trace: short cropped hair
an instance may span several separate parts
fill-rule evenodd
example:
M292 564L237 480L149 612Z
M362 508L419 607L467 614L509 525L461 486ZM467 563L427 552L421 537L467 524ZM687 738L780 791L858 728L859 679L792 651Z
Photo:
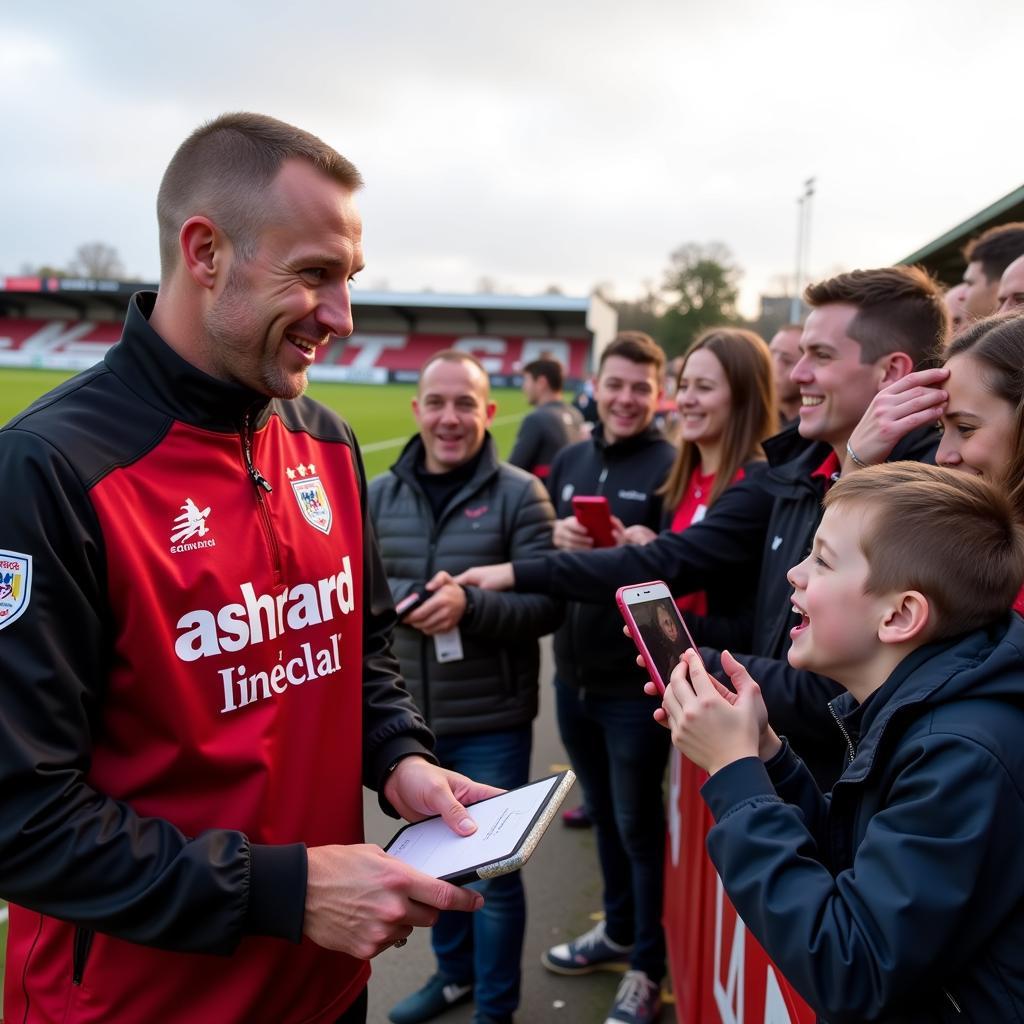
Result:
M608 357L617 356L642 365L655 365L659 380L664 371L666 357L663 349L646 333L639 331L623 331L618 333L601 354L598 369L599 376Z
M871 270L854 270L808 286L803 297L813 309L840 302L859 308L847 330L848 335L861 345L861 363L871 363L892 352L903 352L910 356L915 365L936 357L945 345L949 331L949 318L938 283L919 267L894 266Z
M177 266L179 254L178 238L182 224L191 216L207 215L227 236L244 261L253 258L260 232L273 210L264 198L286 160L302 159L352 192L361 187L363 179L353 164L313 134L268 116L254 113L227 113L201 125L181 144L168 165L159 188L157 206L162 281L166 281Z
M526 364L523 368L523 373L531 375L535 379L543 378L554 393L563 390L563 370L561 365L557 360L542 358Z
M989 283L997 281L1010 263L1024 254L1024 222L1011 222L988 229L979 236L969 241L962 251L966 263L977 262L981 263L983 273Z
M1005 491L987 481L963 472L912 462L899 462L873 466L842 478L825 496L824 508L857 506L870 512L860 545L870 568L865 590L875 595L916 589L929 601L932 618L925 639L936 641L984 627L1007 616L1024 579L1024 530Z
M470 353L462 350L450 348L436 351L421 366L419 379L421 383L428 368L436 362L465 363L473 366L480 371L485 382L485 391L489 394L490 382L489 373L478 358Z
M1009 404L1014 411L1013 441L1010 459L1001 482L1014 504L1019 517L1024 521L1024 312L1013 313L985 318L968 327L954 340L945 353L946 361L956 356L967 354L978 363L985 385L992 394Z

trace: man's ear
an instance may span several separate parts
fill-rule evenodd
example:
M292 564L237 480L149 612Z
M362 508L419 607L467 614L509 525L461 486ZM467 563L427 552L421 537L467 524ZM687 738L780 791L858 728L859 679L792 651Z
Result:
M497 405L494 401L489 401L486 406L486 424L489 428L493 421L497 411Z
M881 372L881 377L879 385L879 390L901 379L914 370L914 363L910 355L904 352L898 351L887 354L880 359L878 364Z
M196 215L190 218L183 224L179 234L179 242L183 265L190 277L202 288L211 289L215 287L226 252L226 239L213 222L205 217Z
M898 644L921 639L931 619L930 606L924 595L917 591L907 591L895 595L892 602L888 607L878 630L878 638L883 643Z

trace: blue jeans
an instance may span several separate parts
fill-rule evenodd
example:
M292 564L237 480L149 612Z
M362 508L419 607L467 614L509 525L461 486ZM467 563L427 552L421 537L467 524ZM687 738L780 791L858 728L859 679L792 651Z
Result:
M670 743L670 733L652 720L657 701L640 693L635 699L594 695L555 680L556 706L561 737L583 789L585 800L593 819L603 883L603 899L608 937L618 944L633 944L631 967L645 972L653 981L660 981L665 972L665 940L661 923L666 825L663 796L663 783Z
M522 950L526 921L525 895L520 873L514 872L471 885L484 895L485 905L476 913L442 912L432 931L431 939L440 974L447 980L464 984L473 983L476 1010L498 1018L513 1014L519 1004ZM504 788L519 786L529 781L532 726L526 726L495 732L437 737L435 753L443 767L462 773L477 781Z

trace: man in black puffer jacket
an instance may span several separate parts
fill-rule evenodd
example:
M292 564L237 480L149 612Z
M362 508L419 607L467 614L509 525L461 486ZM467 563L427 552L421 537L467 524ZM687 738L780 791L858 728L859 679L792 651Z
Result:
M499 462L487 428L494 416L486 372L477 360L463 352L447 350L432 357L423 368L413 409L420 428L389 472L370 483L369 502L385 569L401 619L392 644L409 688L437 738L436 755L446 767L508 789L528 782L533 720L538 707L539 636L555 629L562 620L562 605L544 596L489 593L456 585L450 576L476 564L542 556L551 549L553 512L540 482L529 473ZM426 984L392 1009L390 1019L397 1024L429 1020L456 1002L475 996L477 1022L507 1022L518 1005L521 949L525 927L525 900L519 872L480 883L487 903L479 915L442 913L431 934L439 970Z

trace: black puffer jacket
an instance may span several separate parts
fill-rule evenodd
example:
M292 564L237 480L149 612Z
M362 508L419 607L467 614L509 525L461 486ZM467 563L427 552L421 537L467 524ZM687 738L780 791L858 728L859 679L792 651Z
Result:
M493 441L489 436L475 474L450 502L438 522L414 471L424 449L418 435L408 443L392 469L369 484L369 506L386 572L396 603L415 587L443 569L455 575L473 566L500 563L519 557L539 557L550 551L553 513L542 484L530 474L498 461ZM392 645L410 691L436 735L453 735L510 728L530 722L537 714L539 655L537 638L558 628L565 613L562 604L544 596L491 592L469 587L469 607L459 626L464 654L463 660L438 663L433 639L408 626L397 625Z

